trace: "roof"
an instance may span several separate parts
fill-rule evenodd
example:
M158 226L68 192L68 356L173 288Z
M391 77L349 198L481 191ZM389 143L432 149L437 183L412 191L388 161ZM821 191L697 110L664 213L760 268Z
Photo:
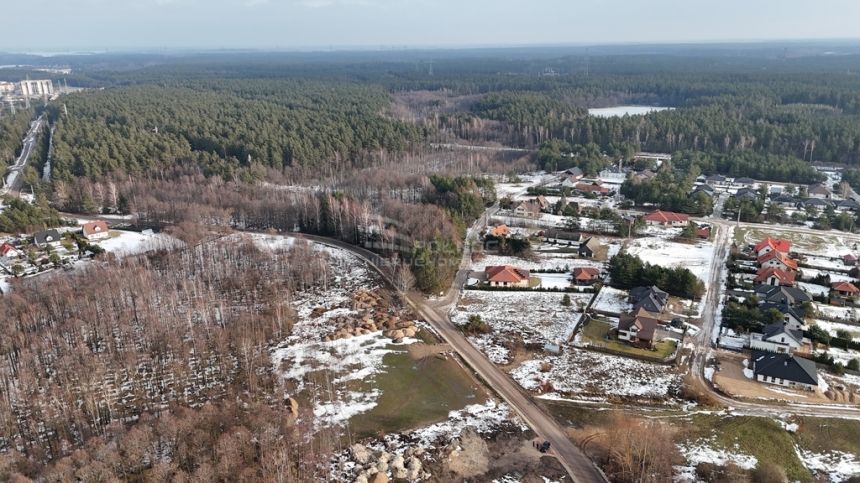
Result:
M579 182L574 187L575 190L586 192L592 192L607 193L611 190L602 186L595 182L589 183Z
M102 220L97 220L83 225L83 235L87 236L95 234L107 232L108 231L108 227L106 222Z
M784 253L774 250L773 250L757 258L757 262L761 265L773 259L777 259L784 265L788 268L795 271L798 267L797 262L789 257Z
M693 193L700 192L706 192L707 194L711 194L714 192L714 188L712 186L705 184L701 184L695 186L692 191Z
M850 254L847 254L842 257L843 261L850 262L855 262L857 261L857 257L855 255L848 253Z
M706 178L707 181L711 181L722 182L726 181L727 179L725 176L721 175L711 175Z
M756 253L766 247L769 247L773 250L778 251L784 253L789 253L791 246L790 241L783 239L777 239L769 237L761 241L754 246L754 250Z
M735 197L742 198L759 198L759 193L755 190L747 187L739 189L735 194Z
M55 229L50 229L48 230L41 231L34 234L34 240L36 244L41 244L58 241L60 240L60 236L59 232Z
M707 238L710 237L711 228L708 226L704 226L696 229L696 235L698 236Z
M831 289L839 292L856 293L860 293L860 289L859 289L853 284L849 282L845 281L835 282L831 284Z
M523 201L514 208L517 209L521 207L527 211L535 213L540 213L540 207L537 202L531 201Z
M600 243L597 239L593 237L589 237L580 243L580 249L587 247L593 252L600 248Z
M794 197L789 195L782 194L772 198L772 201L778 203L785 203L796 204L798 201L798 199Z
M668 300L668 294L655 286L649 287L636 287L630 290L630 296L634 305L634 310L638 310L643 309L652 312L658 313L663 311Z
M776 267L768 267L759 269L754 282L759 283L766 282L771 276L776 277L780 284L784 284L789 285L795 283L795 272L791 271L785 271Z
M628 331L635 326L637 329L637 338L644 340L653 340L656 329L662 322L658 319L645 315L641 312L636 313L622 314L619 319L618 330Z
M565 170L564 173L568 174L569 175L582 177L584 174L582 170L578 167L573 167Z
M802 345L803 337L803 332L800 330L795 330L787 327L785 323L780 321L769 324L762 329L762 339L768 341L784 334L793 340L799 345Z
M856 200L849 198L848 199L840 200L837 204L838 207L843 208L857 209L860 208L860 202L859 204Z
M818 381L815 363L809 360L786 354L780 354L761 351L753 351L751 357L754 374L757 376L771 377L811 385L817 385Z
M768 303L787 303L792 304L801 303L807 301L811 301L811 297L804 291L795 287L763 285L759 285L755 287L755 292L759 295L760 299Z
M739 177L741 178L736 178L733 183L740 184L749 184L747 185L755 184L755 180L751 178L747 177Z
M573 269L573 276L575 280L590 280L599 276L599 269L591 267L578 267Z
M7 242L6 242L1 245L0 246L0 255L5 255L13 251L17 251L17 249L13 246Z
M809 198L799 202L804 205L815 206L821 206L825 207L832 206L834 205L829 201L824 199L813 198Z
M766 302L759 305L759 308L763 313L771 310L776 310L784 315L788 315L802 323L804 319L804 313L785 302L773 303L775 302Z
M665 223L672 222L686 222L689 220L689 216L686 214L672 212L659 210L657 210L644 216L645 220Z
M828 195L833 193L829 188L822 184L818 184L814 185L810 185L807 191L811 194L817 194Z
M510 231L506 224L500 224L490 229L489 232L490 235L498 237L505 236L509 235Z
M529 279L529 270L521 269L508 265L504 265L502 266L487 266L485 269L488 281L501 283L503 282L516 283Z

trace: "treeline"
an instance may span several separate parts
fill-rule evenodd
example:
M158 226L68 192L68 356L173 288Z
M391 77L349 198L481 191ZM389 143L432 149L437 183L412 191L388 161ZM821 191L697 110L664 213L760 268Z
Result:
M287 250L261 251L250 241L218 241L165 250L117 261L105 257L84 271L17 285L0 307L0 321L6 329L0 334L1 372L5 390L0 402L0 447L14 455L15 471L31 478L46 474L64 475L58 481L126 479L173 474L206 475L205 481L270 480L275 474L294 475L296 480L310 480L325 468L313 461L320 450L307 443L306 435L290 428L296 420L282 401L285 388L273 372L270 351L273 343L289 336L296 317L289 300L297 291L318 291L337 283L334 274L345 268L345 263L300 243ZM128 431L121 426L134 421Z
M424 137L421 128L385 118L382 114L390 102L386 93L379 87L319 81L245 79L187 82L180 86L133 86L70 95L64 98L68 116L57 106L51 106L51 117L57 124L52 167L52 178L65 181L78 177L161 175L165 169L180 165L227 179L260 172L264 168L304 170L325 173L367 165L386 154L403 152Z
M32 232L41 229L61 226L63 222L58 212L47 205L47 201L43 198L32 204L17 198L5 197L2 200L4 207L0 214L0 233L8 233L12 234Z
M609 273L612 286L625 289L641 286L648 286L655 285L669 294L685 298L698 298L702 296L705 290L704 283L695 276L689 269L682 267L664 267L644 262L637 256L622 252L613 257L609 262Z
M671 162L664 162L654 178L640 178L630 174L621 187L620 192L628 199L639 205L650 204L665 210L701 215L710 213L713 209L713 199L703 193L690 194L694 183L699 174L698 167L693 167L686 171L674 169Z
M749 177L754 179L805 184L810 184L824 180L826 176L814 169L812 165L796 157L765 154L748 151L742 151L723 154L697 151L681 151L674 154L672 160L676 167L682 170L688 170L695 165L703 175L721 174L731 177Z
M6 115L0 118L0 176L5 176L7 165L11 164L17 157L22 145L22 141L28 130L34 114L32 110L20 110L14 115Z

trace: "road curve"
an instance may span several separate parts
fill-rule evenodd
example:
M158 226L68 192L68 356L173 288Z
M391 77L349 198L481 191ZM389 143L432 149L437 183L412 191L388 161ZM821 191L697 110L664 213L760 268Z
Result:
M382 257L365 249L337 240L318 236L299 234L289 234L297 238L301 238L349 251L365 261L381 275L425 321L429 323L458 354L466 364L526 422L539 437L551 443L552 452L577 483L603 483L608 481L594 463L567 436L562 426L533 401L521 387L490 361L487 357L468 342L461 332L450 320L446 312L426 304L422 295L401 292L381 267L384 261Z

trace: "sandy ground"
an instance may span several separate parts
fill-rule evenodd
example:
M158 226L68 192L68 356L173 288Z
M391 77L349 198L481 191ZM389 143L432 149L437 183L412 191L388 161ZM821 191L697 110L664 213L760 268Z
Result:
M745 377L743 373L743 361L747 355L728 352L722 352L719 357L720 365L720 370L714 374L714 382L725 392L735 397L758 399L776 399L808 403L826 403L831 401L819 391L811 392L790 389L779 386L758 382Z
M436 344L414 343L407 346L407 352L413 360L419 360L439 354L450 352L452 351L451 347L447 344Z

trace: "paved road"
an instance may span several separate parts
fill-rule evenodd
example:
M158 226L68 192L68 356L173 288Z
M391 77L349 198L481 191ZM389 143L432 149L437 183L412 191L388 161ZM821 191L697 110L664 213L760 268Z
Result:
M22 172L29 160L29 157L36 145L38 134L44 122L44 114L33 121L27 134L23 140L23 144L21 152L14 164L8 167L7 174L2 191L0 189L0 194L5 194L19 191L23 183Z
M477 349L471 345L449 318L447 300L441 301L431 306L421 294L400 292L404 299L421 318L428 322L458 354L468 366L526 422L539 437L551 443L552 452L566 469L576 483L595 483L607 481L600 470L567 436L563 427L541 408L533 402L531 398L521 387ZM385 261L379 255L362 248L332 239L309 235L294 235L316 242L348 250L370 264L393 287L397 287L383 269ZM460 290L454 286L443 299L448 299L452 291L456 294ZM470 231L477 227L477 222ZM460 270L458 277L464 271Z

